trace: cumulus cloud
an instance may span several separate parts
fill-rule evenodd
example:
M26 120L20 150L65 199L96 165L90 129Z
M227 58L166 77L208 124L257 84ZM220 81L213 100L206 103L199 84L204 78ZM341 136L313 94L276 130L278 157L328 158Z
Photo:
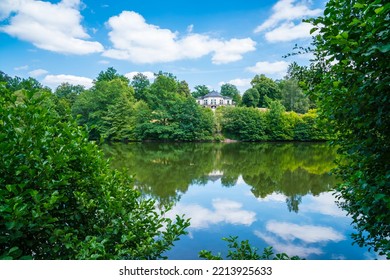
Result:
M140 73L144 75L150 80L154 79L154 73L149 71L139 72L134 71L132 72L127 73L123 76L125 76L131 80L136 75Z
M255 64L255 66L249 67L246 68L247 71L257 74L272 74L276 76L280 77L284 76L287 72L289 64L288 62L284 61L269 62L267 61L260 61Z
M284 42L291 41L297 39L301 39L306 38L310 36L310 31L312 27L312 25L308 23L301 23L297 24L297 25L291 22L287 22L289 23L285 23L269 32L268 31L265 35L266 40L270 42Z
M325 215L329 215L335 217L346 217L346 213L340 208L336 205L335 200L336 200L334 196L333 196L331 192L327 192L319 195L320 196L315 196L311 197L308 203L303 204L300 208L300 212L305 213L305 212L314 213L320 213Z
M329 227L308 225L299 225L291 223L271 221L266 224L266 229L271 232L283 239L287 241L291 241L295 239L299 239L307 243L321 242L326 241L330 241L337 242L345 239L345 237L340 233Z
M256 213L252 211L242 210L243 205L241 203L229 200L223 199L214 199L212 202L213 209L209 209L201 206L197 204L188 204L190 205L177 204L174 208L170 213L170 215L174 216L177 214L185 214L186 216L191 218L191 228L199 229L200 228L206 228L212 225L217 224L223 222L233 224L250 226L256 219Z
M0 5L0 19L5 19L9 18L9 23L0 27L0 31L8 34L17 38L31 43L38 48L55 52L67 54L85 55L86 54L102 52L104 48L99 42L93 41L87 41L90 37L81 24L82 17L79 11L80 5L80 0L63 0L57 4L53 4L49 2L29 0L3 0Z
M303 244L297 244L287 243L283 241L281 241L277 238L268 234L266 234L260 231L254 231L254 234L261 239L265 241L267 245L272 246L275 251L277 252L281 252L285 253L290 256L298 256L302 258L306 258L310 255L315 254L315 255L319 255L323 254L323 250L320 248L313 246L308 246L307 244L301 245Z
M318 16L323 11L320 9L311 9L308 5L309 2L305 1L289 0L280 0L272 7L272 15L260 25L256 27L254 33L265 32L265 39L270 42L283 42L310 37L311 24L301 22L303 18Z
M36 69L34 70L33 70L28 73L31 77L35 78L46 74L48 73L48 71L43 69Z
M93 84L93 80L89 78L85 77L71 75L67 75L61 74L59 75L48 75L43 79L42 83L54 89L60 85L62 83L67 83L75 85L81 85L85 87L86 88L91 88Z
M104 56L120 60L125 60L137 63L151 63L168 62L185 59L196 59L211 54L213 64L222 64L237 61L241 59L243 54L255 50L256 43L251 38L224 40L213 38L207 35L194 33L191 32L181 37L178 32L174 32L146 22L142 15L131 11L123 11L120 15L111 17L107 23L108 28L110 28L109 37L114 47L102 53ZM191 26L188 31L193 31Z

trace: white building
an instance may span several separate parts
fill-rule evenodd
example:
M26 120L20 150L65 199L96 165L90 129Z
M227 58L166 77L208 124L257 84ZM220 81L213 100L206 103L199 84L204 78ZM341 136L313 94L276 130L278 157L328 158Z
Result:
M215 91L212 91L204 96L196 99L198 104L202 106L212 108L210 109L215 109L219 106L234 106L234 103L232 98L231 97L223 96L219 93Z

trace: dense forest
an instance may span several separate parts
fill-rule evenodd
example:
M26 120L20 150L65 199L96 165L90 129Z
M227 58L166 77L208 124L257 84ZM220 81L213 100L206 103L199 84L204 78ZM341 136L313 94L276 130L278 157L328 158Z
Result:
M157 210L153 200L142 200L138 191L131 187L133 183L131 177L111 169L96 144L88 140L109 141L140 141L151 140L174 141L204 141L221 140L225 137L245 141L301 140L322 140L332 138L338 147L337 173L343 182L335 189L340 205L352 217L356 232L353 237L358 245L367 246L390 259L390 186L389 182L390 134L389 92L390 78L389 54L390 6L386 1L329 0L322 16L309 20L313 27L313 49L297 49L297 53L313 52L315 58L309 66L291 65L287 77L278 82L261 75L255 76L249 89L240 96L232 85L225 86L221 93L232 97L236 104L234 108L226 107L212 111L197 104L195 98L207 93L207 87L200 85L192 93L185 81L179 81L170 73L159 72L152 83L140 73L130 81L111 67L100 73L89 90L77 85L63 84L53 91L31 78L23 79L0 72L0 259L159 259L185 231L190 222L181 216L173 220L164 217L165 209ZM234 238L229 240L237 246L229 247L240 249ZM213 258L209 251L206 257Z
M111 67L100 72L91 89L86 89L81 86L63 83L52 92L33 78L23 79L17 77L13 78L1 72L0 81L4 82L6 88L15 93L28 89L52 93L47 101L53 103L53 109L61 116L71 116L77 120L78 124L88 128L89 138L93 140L118 141L222 141L225 137L243 141L282 141L286 140L305 141L313 141L326 140L330 138L317 116L314 103L303 92L298 85L298 81L292 78L275 81L262 75L256 75L251 82L253 86L244 93L242 98L236 87L230 84L224 84L221 88L221 95L233 98L236 107L220 107L215 114L210 108L205 108L197 104L195 97L202 97L211 91L204 85L195 86L195 90L191 92L186 81L178 81L176 77L170 73L157 72L153 82L140 73L130 80Z

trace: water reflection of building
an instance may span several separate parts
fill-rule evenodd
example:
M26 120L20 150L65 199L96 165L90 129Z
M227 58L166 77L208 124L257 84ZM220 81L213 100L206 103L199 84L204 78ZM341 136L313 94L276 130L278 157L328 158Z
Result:
M208 180L212 181L213 182L217 181L217 180L222 178L223 174L223 171L218 170L214 170L208 174Z

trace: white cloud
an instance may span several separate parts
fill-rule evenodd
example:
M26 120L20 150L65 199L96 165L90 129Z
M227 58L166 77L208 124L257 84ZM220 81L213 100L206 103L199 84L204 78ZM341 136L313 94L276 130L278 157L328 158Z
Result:
M299 225L291 223L271 221L266 223L266 229L271 232L278 236L284 240L291 241L295 239L299 239L307 243L321 242L326 241L330 241L337 242L345 239L345 237L340 233L329 227L320 226L304 225Z
M272 15L260 25L256 27L254 33L265 32L265 39L270 42L283 42L310 37L311 24L301 22L303 18L318 16L323 11L320 9L310 9L307 1L287 0L280 0L272 7Z
M30 67L27 65L21 65L23 66L14 67L15 72L16 71L26 70Z
M268 31L265 35L266 40L270 42L285 42L294 40L299 39L303 39L309 37L310 37L310 31L312 27L312 25L308 23L301 23L296 25L291 22L287 22L289 23L285 23L269 32Z
M267 61L261 61L256 63L256 65L251 67L247 67L246 70L256 74L273 74L276 76L280 77L284 76L287 72L289 64L288 62L284 61L269 62Z
M209 209L196 204L183 205L179 203L168 213L173 217L177 214L185 214L185 216L191 218L191 223L190 227L196 229L209 227L209 226L223 222L232 224L236 224L250 226L256 219L256 213L252 211L242 210L243 204L234 201L223 199L214 199L212 202L212 207L215 209Z
M190 33L184 36L179 36L179 32L173 32L168 29L163 29L158 26L147 23L143 17L139 14L131 11L123 11L120 15L111 17L106 25L111 29L109 36L114 48L108 50L103 53L104 56L116 59L130 61L136 63L149 63L168 62L185 59L196 59L211 54L213 64L222 64L240 60L243 54L255 50L256 43L251 38L224 40L212 38L210 36L196 33ZM191 25L187 31L192 31Z
M54 89L60 85L62 83L67 83L75 85L81 85L85 87L86 88L91 88L93 84L93 80L89 78L85 77L71 75L67 75L61 74L59 75L48 75L43 79L42 83Z
M46 74L48 73L48 71L43 69L36 69L34 70L33 70L28 73L31 77L35 78Z
M227 83L235 86L240 90L238 91L242 92L246 90L251 87L251 85L250 83L252 79L242 78L244 79L238 78L237 79L233 79L228 81L229 82L225 82L223 81L218 83L219 86L221 86Z
M131 80L132 78L133 80L133 77L139 73L143 74L144 75L150 80L154 79L155 78L154 73L149 71L139 72L133 71L135 72L130 72L125 74L124 76L125 76Z
M320 214L328 215L336 217L346 217L346 213L340 208L336 205L335 200L336 200L334 196L333 196L331 192L326 192L328 193L323 193L318 196L317 196L310 198L309 202L304 204L300 207L300 212L304 213L305 212L322 213Z
M90 37L81 25L82 16L79 11L80 0L63 0L55 5L49 2L27 0L5 0L0 6L1 13L0 18L4 19L9 17L9 24L0 27L0 31L8 34L17 38L31 43L38 48L60 53L81 55L103 51L103 47L99 42L93 41L87 41Z
M290 256L298 256L302 258L306 258L310 255L312 254L319 255L323 254L323 251L319 248L312 246L308 246L307 244L301 245L296 245L291 243L287 243L279 240L275 237L264 233L260 231L254 231L254 234L258 237L265 241L268 246L272 246L275 251L277 252L281 252L285 253Z

